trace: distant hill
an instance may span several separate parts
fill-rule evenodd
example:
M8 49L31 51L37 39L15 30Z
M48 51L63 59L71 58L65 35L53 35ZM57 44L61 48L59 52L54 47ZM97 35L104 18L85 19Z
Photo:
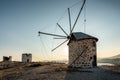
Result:
M107 58L98 59L98 63L108 63L120 65L120 54Z
M120 54L116 55L109 58L120 58Z

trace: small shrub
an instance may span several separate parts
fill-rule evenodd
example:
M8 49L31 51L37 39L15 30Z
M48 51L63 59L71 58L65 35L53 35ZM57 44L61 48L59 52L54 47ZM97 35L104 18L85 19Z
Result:
M59 72L63 70L60 68L55 68L55 72Z
M33 64L28 67L36 67L43 66L39 63L35 63L37 64Z

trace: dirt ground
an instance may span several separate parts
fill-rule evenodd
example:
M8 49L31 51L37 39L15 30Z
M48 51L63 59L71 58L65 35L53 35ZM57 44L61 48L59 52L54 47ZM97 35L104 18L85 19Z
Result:
M34 65L30 66L32 65L26 66L19 66L12 68L0 70L0 80L120 80L120 72L118 71L114 71L114 70L112 71L109 67L109 69L102 67L98 67L90 69L69 69L67 68L67 64L47 64L45 65ZM119 69L120 71L120 67L118 67Z

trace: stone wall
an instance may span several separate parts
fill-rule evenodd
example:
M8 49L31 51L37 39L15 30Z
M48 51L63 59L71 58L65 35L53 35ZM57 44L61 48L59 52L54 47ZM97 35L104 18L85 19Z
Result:
M12 61L12 56L6 57L8 56L3 56L3 62L10 61Z
M7 62L0 62L0 70L8 68L11 68L16 66L19 65L20 62L16 62L10 61L12 62L5 61Z
M32 54L29 54L26 53L22 54L22 62L32 62Z
M88 67L92 67L97 66L97 64L96 60L97 62L96 58L97 60L96 53L96 40L94 39L82 39L84 40L75 41L71 40L68 46L69 46L69 66L72 67L82 67L83 68Z

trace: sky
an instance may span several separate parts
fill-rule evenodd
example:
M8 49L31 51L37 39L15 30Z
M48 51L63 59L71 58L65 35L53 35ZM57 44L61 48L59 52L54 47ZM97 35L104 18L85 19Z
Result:
M65 40L57 40L53 39L54 37L47 36L43 35L38 36L38 31L57 34L65 35L56 25L56 23L59 23L64 29L68 34L69 32L69 28L68 17L67 8L69 7L71 12L72 24L73 25L75 19L79 11L82 1L80 0L0 0L0 61L2 60L3 56L12 56L13 61L21 61L21 57L22 53L32 53L33 59L33 61L52 60L67 60L68 58L68 52L67 43L63 45L53 52L50 51L60 43L64 41ZM120 54L120 8L120 0L87 0L86 5L86 6L83 10L75 27L74 32L85 32L85 33L96 37L99 39L97 43L97 57L103 58L106 57L114 56L115 55ZM86 23L83 22L86 17Z

